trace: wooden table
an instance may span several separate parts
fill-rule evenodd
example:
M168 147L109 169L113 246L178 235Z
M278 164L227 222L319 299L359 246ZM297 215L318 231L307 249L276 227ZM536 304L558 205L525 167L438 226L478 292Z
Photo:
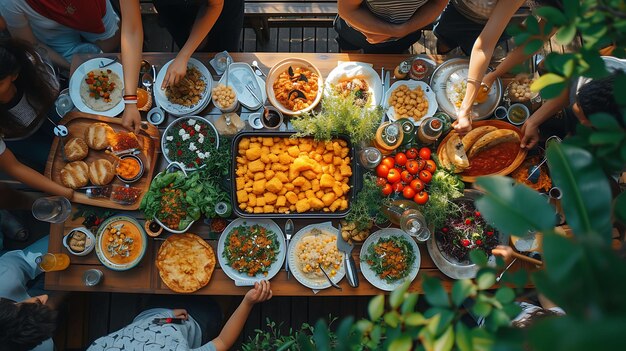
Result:
M93 252L84 257L72 256L69 268L63 271L46 273L45 288L51 290L170 294L173 293L161 280L154 262L159 247L162 241L149 238L146 254L138 266L128 271L120 272L109 270L101 264ZM297 56L308 60L317 66L325 78L339 61L358 61L371 63L378 73L382 67L392 71L396 65L407 57L403 55L326 54L301 53ZM250 287L236 287L234 282L217 266L209 284L195 293L205 295L244 295ZM412 282L410 290L422 292L422 282L425 275L439 278L448 291L454 281L441 273L430 258L425 245L420 244L421 264L417 278ZM288 281L285 271L281 270L271 281L274 296L313 296L312 290L302 285L293 277ZM383 292L374 287L359 273L360 284L359 288L350 288L345 279L340 282L341 290L330 288L322 290L316 295L333 296L375 295ZM266 74L275 63L294 55L289 53L231 53L236 62L247 62L258 61L261 68ZM68 252L61 244L62 237L72 229L81 225L82 218L75 221L69 220L63 224L51 224L49 252ZM95 287L86 287L82 282L82 273L91 268L100 269L104 274L104 280ZM145 53L143 58L160 67L176 55L168 53ZM217 241L208 239L208 227L200 221L192 226L189 232L195 233L208 240L215 250ZM72 64L72 72L83 62L96 56L90 55L75 55ZM207 115L213 120L221 114L212 104L201 115ZM294 222L296 231L310 223L326 221L325 220L298 220ZM193 56L207 65L212 55L208 54L197 54ZM127 212L133 216L143 223L143 214L139 212ZM352 252L359 267L358 255L361 245L357 245ZM510 269L530 268L518 262ZM242 118L246 120L250 111L244 109L241 113ZM168 121L162 124L161 132L174 118L170 116ZM284 220L276 220L279 227L284 228ZM162 156L159 169L164 169L165 164ZM438 62L442 62L442 57L432 57Z

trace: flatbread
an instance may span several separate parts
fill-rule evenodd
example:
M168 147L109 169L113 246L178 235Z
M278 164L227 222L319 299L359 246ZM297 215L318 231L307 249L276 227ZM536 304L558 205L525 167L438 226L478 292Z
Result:
M109 72L105 69L97 69L89 72L82 78L80 86L80 95L83 102L86 106L95 111L104 112L102 111L107 111L119 104L122 99L123 82L119 76L114 72ZM92 73L99 75L103 72L109 74L109 82L115 83L115 87L110 94L111 102L106 102L102 99L96 99L90 96L90 93L88 85L86 81L87 76Z
M197 235L189 233L179 234L169 236L163 243L159 249L157 256L156 263L161 278L166 285L172 290L179 293L192 293L207 285L213 273L216 263L216 259L213 248L205 241Z
M497 130L499 128L492 126L482 126L473 129L462 138L463 145L466 151L471 149L471 148L481 137L490 132Z
M456 132L451 132L451 135L448 140L446 144L446 149L448 158L450 163L460 172L464 170L470 166L469 161L462 143L460 138Z
M482 151L500 144L507 142L519 142L520 138L518 133L512 130L508 129L498 129L498 130L487 133L477 140L472 147L468 152L468 157L472 158L472 157L476 155Z

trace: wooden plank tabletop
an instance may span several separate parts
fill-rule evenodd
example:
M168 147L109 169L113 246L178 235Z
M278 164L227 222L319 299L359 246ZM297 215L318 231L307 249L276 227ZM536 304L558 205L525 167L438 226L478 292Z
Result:
M128 271L120 272L109 270L100 263L94 252L82 257L70 255L71 261L69 268L63 271L46 273L45 286L49 290L173 294L162 282L154 263L157 251L162 241L149 237L146 254L138 266ZM383 66L389 71L408 56L404 55L325 54L324 54L303 53L297 55L314 63L325 77L341 61L358 61L371 63L378 73ZM209 284L195 293L206 295L244 295L250 287L236 287L233 281L217 266ZM411 285L410 290L422 292L421 286L424 275L438 277L449 290L454 281L438 270L427 252L425 245L420 244L421 264L418 275ZM295 278L287 279L285 271L281 270L279 274L271 280L273 293L277 296L310 296L315 295L312 290L301 285ZM341 296L376 295L382 292L367 282L359 272L360 286L352 289L344 279L340 284L342 290L327 288L316 294L320 296ZM231 53L236 62L251 62L255 59L266 74L274 64L293 55L289 53ZM71 229L81 226L82 219L69 220L62 224L51 224L49 252L68 252L61 244L63 235L69 233ZM95 287L86 287L82 282L83 271L98 267L104 274L103 281ZM172 53L145 53L143 58L159 67L176 56ZM197 234L204 238L215 248L217 240L209 238L207 225L200 221L192 226L189 232ZM72 72L83 62L96 56L90 55L75 55L72 64ZM211 105L199 115L206 115L211 119L218 117L220 112ZM325 220L294 220L296 231L309 224ZM195 57L207 65L213 54L196 54ZM123 213L136 217L142 225L144 221L142 212L128 211ZM511 270L533 268L518 261ZM357 245L352 253L359 267L358 255L361 245ZM160 127L161 131L175 118L169 116L169 120ZM250 112L244 109L241 113L242 119L246 119ZM275 220L280 227L284 228L284 220ZM165 165L162 156L159 169L163 169ZM432 56L438 62L442 62L442 57Z

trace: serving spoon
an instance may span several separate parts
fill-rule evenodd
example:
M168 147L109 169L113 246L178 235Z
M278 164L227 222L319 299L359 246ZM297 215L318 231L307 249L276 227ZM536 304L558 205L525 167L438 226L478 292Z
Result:
M258 63L255 59L254 61L253 59L251 67L254 69L256 75L257 74L258 76L262 76L267 78L266 74L262 71L258 65Z
M328 274L323 268L321 265L318 265L318 266L331 285L333 287L337 289L342 290L342 288L331 280L330 276Z

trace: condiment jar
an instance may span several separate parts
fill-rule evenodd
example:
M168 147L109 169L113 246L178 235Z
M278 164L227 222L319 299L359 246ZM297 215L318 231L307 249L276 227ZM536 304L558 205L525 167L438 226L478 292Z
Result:
M409 62L410 61L402 61L394 70L394 77L397 79L405 79L407 76L410 70L411 66Z
M443 131L443 122L439 119L435 117L430 117L423 121L418 131L418 138L422 143L427 144L431 144L435 142L441 135Z
M402 142L403 138L402 126L397 122L384 122L378 129L374 141L374 146L378 148L384 156L392 153Z
M412 61L409 72L409 77L412 79L417 80L421 80L425 78L428 72L429 67L427 63L427 62L422 59L418 58L417 58Z

